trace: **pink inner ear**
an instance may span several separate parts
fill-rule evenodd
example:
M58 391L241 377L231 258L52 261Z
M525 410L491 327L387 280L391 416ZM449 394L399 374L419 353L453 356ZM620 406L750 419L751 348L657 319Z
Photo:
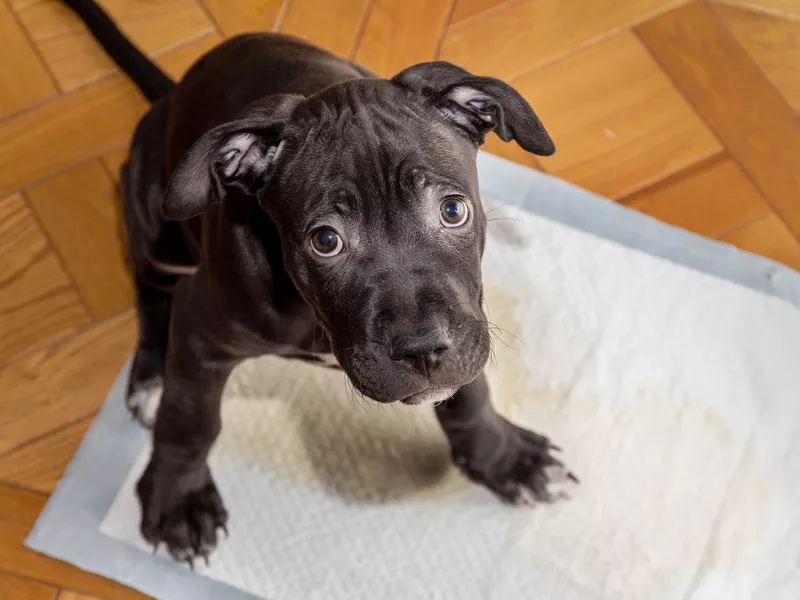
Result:
M253 146L258 143L258 138L254 134L248 133L240 133L230 137L228 141L220 152L223 156L224 174L227 178L232 177L238 169L241 162Z
M251 133L240 133L232 136L220 151L222 158L221 164L225 178L229 180L239 177L246 176L251 173L259 173L267 170L278 157L283 147L283 140L276 146L267 146L265 142L256 135Z
M490 98L475 88L464 86L457 86L448 92L448 98L456 103L463 108L475 114L485 122L492 122L492 115L484 111L480 106L474 104L481 103L485 104Z

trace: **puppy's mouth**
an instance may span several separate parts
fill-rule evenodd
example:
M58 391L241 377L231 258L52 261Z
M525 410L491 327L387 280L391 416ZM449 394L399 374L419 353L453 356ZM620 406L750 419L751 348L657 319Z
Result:
M437 404L449 399L457 392L458 388L454 387L432 386L400 400L402 404L410 405Z

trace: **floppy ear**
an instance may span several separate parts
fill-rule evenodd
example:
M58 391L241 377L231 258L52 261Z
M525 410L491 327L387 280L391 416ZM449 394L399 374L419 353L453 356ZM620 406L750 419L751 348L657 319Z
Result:
M182 220L199 215L209 208L212 203L222 201L231 186L255 196L265 186L284 147L282 134L292 110L303 97L286 95L269 98L267 102L246 111L246 117L217 126L202 135L185 154L169 182L162 207L162 212L167 219Z
M442 115L464 131L479 144L483 143L484 135L493 129L502 140L507 142L513 139L524 149L537 155L548 156L555 152L555 145L541 122L524 98L509 85L498 79L476 76L448 62L439 61L418 64L406 69L394 77L393 81L421 93L430 99Z

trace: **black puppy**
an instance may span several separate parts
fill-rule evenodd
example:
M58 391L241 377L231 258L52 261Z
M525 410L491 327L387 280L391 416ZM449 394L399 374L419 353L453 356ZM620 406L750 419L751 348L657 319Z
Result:
M276 34L251 34L233 38L200 59L177 86L132 46L92 0L67 0L106 49L154 105L139 123L121 175L129 248L138 297L140 336L129 384L128 405L145 423L154 420L154 452L137 488L142 507L141 533L153 544L165 542L175 559L191 562L194 556L208 556L228 518L206 462L220 428L220 396L234 365L251 356L270 354L309 360L334 359L361 393L379 402L433 403L457 465L470 477L510 502L551 501L550 483L572 477L552 455L549 440L506 421L493 410L482 371L490 351L489 329L482 308L481 260L487 227L478 192L475 152L489 131L540 156L554 153L553 143L527 102L507 84L440 62L417 64L387 80L299 40Z

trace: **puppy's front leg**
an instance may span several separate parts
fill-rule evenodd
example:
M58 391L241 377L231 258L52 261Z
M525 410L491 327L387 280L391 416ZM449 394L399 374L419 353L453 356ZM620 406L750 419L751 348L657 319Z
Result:
M178 335L170 337L177 342L170 350L164 382L164 389L153 433L153 449L149 464L136 486L142 510L141 532L144 538L156 547L164 541L172 557L193 566L194 558L202 556L205 560L217 544L217 530L226 530L228 516L207 464L207 456L221 428L220 404L223 387L236 361L227 359L209 359L195 340Z
M565 468L561 462L552 456L551 452L558 449L547 438L517 426L505 419L496 412L490 401L488 385L485 377L482 373L474 382L461 389L450 399L436 406L437 417L450 443L454 462L470 479L485 486L506 501L516 504L530 504L536 501L551 502L566 494L558 487L569 481L577 482L577 478Z

